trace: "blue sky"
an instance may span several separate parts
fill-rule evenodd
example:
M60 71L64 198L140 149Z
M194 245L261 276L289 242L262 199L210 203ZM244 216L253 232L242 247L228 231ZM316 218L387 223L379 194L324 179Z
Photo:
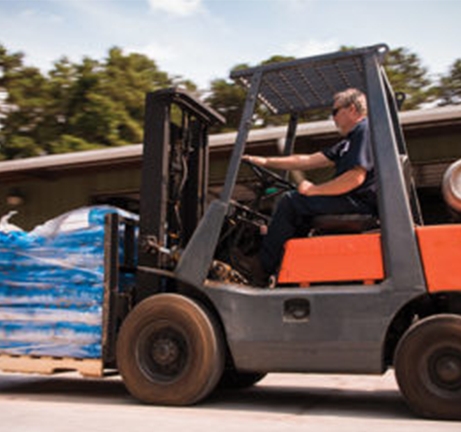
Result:
M405 47L418 54L433 76L447 72L451 64L461 57L461 0L256 0L0 0L0 42L11 51L25 52L27 64L48 70L53 62L65 55L74 61L79 61L85 56L102 60L112 46L118 46L126 52L140 52L152 58L163 71L192 80L204 90L214 78L227 78L231 67L241 63L254 65L276 54L301 57L334 51L342 45L366 46L384 42L392 48Z

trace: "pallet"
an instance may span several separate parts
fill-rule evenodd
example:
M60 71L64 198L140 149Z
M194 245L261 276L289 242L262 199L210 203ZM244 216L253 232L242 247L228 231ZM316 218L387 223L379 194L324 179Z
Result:
M6 372L34 373L41 374L50 374L67 371L75 371L86 377L103 377L103 364L102 359L83 359L60 357L36 356L17 356L0 354L0 370Z

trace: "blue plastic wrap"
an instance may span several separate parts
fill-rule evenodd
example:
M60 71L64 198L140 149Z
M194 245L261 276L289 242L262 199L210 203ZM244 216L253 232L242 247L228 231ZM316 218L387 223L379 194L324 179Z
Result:
M102 312L104 293L104 222L106 214L116 212L129 219L136 219L135 215L110 206L98 206L78 209L53 219L29 232L5 229L0 232L0 354L87 358L101 358ZM120 284L133 282L129 277L121 277Z

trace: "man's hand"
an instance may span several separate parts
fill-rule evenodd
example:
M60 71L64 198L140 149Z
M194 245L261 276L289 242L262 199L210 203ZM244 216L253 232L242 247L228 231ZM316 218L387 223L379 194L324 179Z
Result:
M298 186L298 193L302 195L308 196L311 194L310 193L315 186L315 185L307 180L303 180Z
M298 192L303 195L308 196L316 196L320 195L331 196L342 195L350 192L363 184L366 178L366 170L359 166L358 166L350 170L331 180L321 184L316 185L306 180L302 181L298 186Z
M266 157L250 155L244 155L243 154L242 159L254 164L258 166L260 166L264 167L267 163L267 159Z

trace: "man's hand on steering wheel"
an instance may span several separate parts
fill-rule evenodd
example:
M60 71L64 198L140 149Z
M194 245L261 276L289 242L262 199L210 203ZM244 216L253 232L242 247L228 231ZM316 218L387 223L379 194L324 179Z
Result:
M264 167L267 159L265 157L244 155L241 161L248 165L253 172L263 185L267 187L272 186L277 187L284 190L292 190L297 188L297 186L288 180L276 173L271 171Z

